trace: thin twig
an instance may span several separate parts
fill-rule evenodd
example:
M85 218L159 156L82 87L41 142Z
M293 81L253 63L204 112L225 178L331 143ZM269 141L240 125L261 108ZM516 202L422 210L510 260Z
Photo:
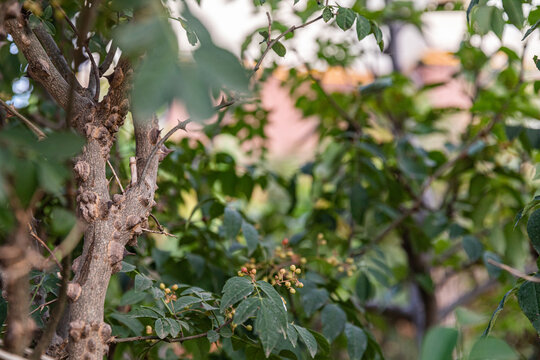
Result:
M99 69L91 52L88 46L85 43L84 47L90 61L91 65L91 74L88 76L94 76L95 82L95 87L94 100L97 101L99 100L100 88L100 73ZM90 86L90 82L89 80L89 84Z
M99 75L102 76L109 68L113 61L117 51L117 47L113 40L111 44L109 51L106 55L103 61L99 66Z
M167 133L154 147L147 159L139 180L144 181L149 166L153 158L157 152L164 144L176 131L181 130L185 130L187 125L193 120L188 119L187 120L180 122ZM227 102L223 102L217 106L214 107L214 111L218 111L222 109L231 106L237 101L233 99L233 100Z
M99 89L100 91L99 83L100 75L99 70L88 46L86 43L88 39L84 39L83 46L88 56L91 63L91 71L94 75L96 83L96 91L94 95L94 100L98 101L99 97ZM77 37L79 33L76 27L70 19L66 12L63 9L56 1L50 3L59 11L60 11L68 24L74 32ZM90 85L90 80L89 83Z
M150 213L149 215L154 221L159 230L163 231L164 229L163 227L158 220L154 215Z
M253 73L257 72L263 60L273 46L282 38L286 35L298 29L303 28L319 20L323 19L322 15L318 17L303 24L299 25L293 25L270 42L253 69ZM270 33L269 36L270 38Z
M266 12L266 14L268 21L268 36L266 40L267 46L269 45L271 40L272 22L271 17L269 13L270 12Z
M158 231L159 230L153 230L145 228L140 229L145 232L158 234L165 235L171 237L178 238L177 236L170 233L166 232L162 230Z
M304 63L305 68L306 66L308 76L317 86L317 87L326 98L332 107L337 110L341 117L348 123L352 126L359 131L361 131L355 123L353 118L338 104L332 96L325 91L322 85L320 80L313 76L311 67L308 63Z
M30 234L34 239L40 243L40 245L48 251L50 255L49 259L50 259L55 262L59 269L62 270L62 267L60 263L56 257L53 252L41 238L36 234L34 230L30 224L28 224Z
M500 263L492 259L488 259L487 262L501 269L506 271L516 277L524 279L531 282L540 283L540 278L528 275L524 273L517 269L511 267L505 264Z
M154 340L163 341L171 343L176 342L181 342L194 339L206 337L208 335L208 331L200 334L188 336L177 338L169 338L167 337L162 339L157 336L138 336L126 338L112 338L108 343L120 343L137 341L148 340ZM212 330L218 332L224 327L228 325L232 322L232 318L226 322L215 329Z
M43 304L42 304L35 309L30 312L30 316L31 315L37 311L39 310L40 311L45 307L57 301L57 299L53 299L49 301Z
M2 104L6 109L8 111L15 116L25 123L32 132L37 136L39 140L43 140L46 136L44 132L36 125L34 124L28 119L17 111L14 107L9 105L4 101L0 98L0 104Z
M119 186L122 193L123 195L124 193L124 189L117 174L109 160L107 160L107 163L111 170L113 174L113 175L117 182Z

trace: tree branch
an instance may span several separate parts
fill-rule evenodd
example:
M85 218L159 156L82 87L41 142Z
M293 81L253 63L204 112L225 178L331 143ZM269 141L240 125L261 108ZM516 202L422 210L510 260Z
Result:
M117 47L115 43L113 41L107 54L103 61L99 66L99 73L100 77L108 70L113 61L117 51Z
M138 336L126 338L112 338L109 343L120 343L137 341L148 340L152 340L165 341L170 343L177 342L182 342L194 339L206 337L209 332L205 332L200 334L188 336L177 338L169 338L167 337L162 339L157 336ZM226 322L215 329L212 330L218 332L224 327L228 325L232 322L232 318Z
M70 90L70 86L56 68L38 40L27 24L20 12L17 17L9 19L5 21L5 27L11 35L18 48L23 54L28 62L28 71L30 76L42 85L61 107L67 110L69 106ZM80 95L79 93L73 92L73 104L74 108L78 113L91 105L91 100Z
M38 138L40 140L44 139L46 136L44 132L36 125L34 124L28 119L17 111L14 107L9 105L4 101L0 98L0 104L5 107L5 109L25 123L25 124Z
M520 271L505 264L500 263L492 259L488 259L487 262L507 272L516 277L532 282L536 283L540 283L540 278L532 276L531 276Z
M299 25L294 25L292 26L282 33L277 37L276 38L269 42L267 47L264 51L259 60L253 69L253 73L257 72L263 60L273 46L282 38L286 35L297 30L305 27L317 21L322 19L323 17L321 14L320 16L303 24ZM271 34L267 35L270 37Z
M38 26L32 30L36 36L54 65L59 72L62 76L67 82L73 81L74 85L76 91L80 93L83 89L70 68L66 60L61 51L52 37L47 31L41 21Z
M187 119L187 120L180 122L167 133L154 147L147 158L139 179L139 182L144 181L146 175L150 164L152 160L155 156L158 151L164 144L176 131L181 130L185 130L186 126L191 122L191 119ZM222 109L230 106L234 104L237 100L233 100L226 102L222 102L219 106L214 107L214 111L218 111Z

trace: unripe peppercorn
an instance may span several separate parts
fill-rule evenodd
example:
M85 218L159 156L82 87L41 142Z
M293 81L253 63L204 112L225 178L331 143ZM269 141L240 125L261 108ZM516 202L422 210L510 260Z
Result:
M246 328L248 331L252 331L253 329L252 325L247 325Z
M146 334L150 335L150 333L151 335L153 331L152 326L148 325L147 325L145 330Z
M164 290L166 294L169 294L171 291L171 289L169 288L165 288Z
M160 283L159 288L163 290L167 287L166 286L164 283Z
M286 252L286 254L288 257L292 257L294 254L294 252L290 250Z
M300 260L301 265L302 264L306 264L307 263L307 259L304 257L303 256Z
M257 270L256 269L252 269L251 272L251 274L255 275L257 272Z
M241 270L243 273L247 273L248 271L246 267L242 267Z
M174 291L178 290L178 288L179 288L177 284L175 284L170 288Z
M285 275L286 270L283 268L279 270L279 273L283 275L284 273Z
M304 286L305 285L301 282L298 282L297 286L300 288L303 288Z
M349 258L346 259L346 263L348 264L352 264L354 263L354 259L349 257Z
M285 246L286 246L290 243L289 242L288 238L284 238L282 241L282 245Z
M296 292L296 290L294 288L290 288L289 291L291 294L295 294Z
M340 266L336 269L340 272L343 272L344 271L344 267L343 266Z
M295 271L296 274L300 274L301 273L301 269L299 268L298 267Z
M296 269L296 267L293 263L291 266L290 264L290 269L291 271L295 271Z
M285 281L285 286L289 288L291 285L291 284L288 280L286 283Z

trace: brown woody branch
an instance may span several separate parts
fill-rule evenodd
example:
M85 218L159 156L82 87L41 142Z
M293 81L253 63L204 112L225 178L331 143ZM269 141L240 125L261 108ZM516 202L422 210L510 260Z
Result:
M99 76L101 77L108 70L111 65L113 61L117 51L117 47L114 41L113 41L108 52L103 61L99 66Z
M52 37L47 31L41 22L37 27L32 30L36 36L54 65L59 72L62 76L67 82L73 81L75 91L81 93L83 89L70 68L66 60L61 51Z
M14 107L9 105L4 101L0 98L0 104L9 112L21 120L38 138L40 140L44 139L46 136L44 132L36 125L34 124L28 119L17 111Z
M42 85L45 89L56 101L61 107L67 110L69 106L70 90L70 86L54 65L39 41L28 25L20 12L16 18L6 19L5 26L18 48L23 54L28 62L28 71L30 76ZM91 100L82 96L76 92L72 93L74 110L79 112L93 104Z
M182 342L195 339L206 337L208 335L208 331L200 334L188 336L177 338L169 338L167 337L162 339L157 336L138 336L126 338L112 338L110 343L120 343L137 341L150 340L154 340L163 341L171 343L178 342ZM231 323L232 319L226 322L213 330L219 332L223 328Z
M294 25L289 28L274 39L269 42L266 49L264 51L260 58L256 64L253 69L253 73L257 72L263 60L273 46L282 38L288 34L294 32L294 31L305 27L309 25L322 19L324 19L322 15L318 17L303 24L299 25ZM271 34L269 33L268 35L270 39Z
M164 144L176 131L181 130L185 130L187 125L193 120L188 119L187 120L180 122L174 127L154 146L144 164L144 166L139 178L139 181L144 181L149 167L155 156ZM214 108L214 111L218 111L222 109L230 106L234 104L237 100L232 100L227 102L223 102ZM138 155L139 160L140 159Z

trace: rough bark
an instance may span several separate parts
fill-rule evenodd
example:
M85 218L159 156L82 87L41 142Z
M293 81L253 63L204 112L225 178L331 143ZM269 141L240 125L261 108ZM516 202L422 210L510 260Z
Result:
M62 55L44 34L40 34L41 43L29 27L20 12L15 16L7 17L4 22L6 28L29 63L29 75L46 89L61 107L71 110L72 126L88 140L80 156L75 159L74 172L78 183L77 200L78 215L87 225L84 235L82 255L73 262L74 278L68 285L67 294L70 300L68 317L67 350L70 359L102 359L107 350L112 328L103 322L105 297L111 275L120 270L126 245L136 245L136 238L147 225L147 219L154 204L158 163L163 156L150 156L160 138L157 119L136 119L134 123L135 131L137 168L131 176L139 178L126 188L124 194L111 195L106 174L106 166L110 151L119 129L123 124L129 108L128 96L131 84L132 72L128 59L121 59L112 74L108 78L110 86L108 94L98 104L84 92L77 92L76 88L69 85L70 80ZM56 331L60 336L63 331Z

